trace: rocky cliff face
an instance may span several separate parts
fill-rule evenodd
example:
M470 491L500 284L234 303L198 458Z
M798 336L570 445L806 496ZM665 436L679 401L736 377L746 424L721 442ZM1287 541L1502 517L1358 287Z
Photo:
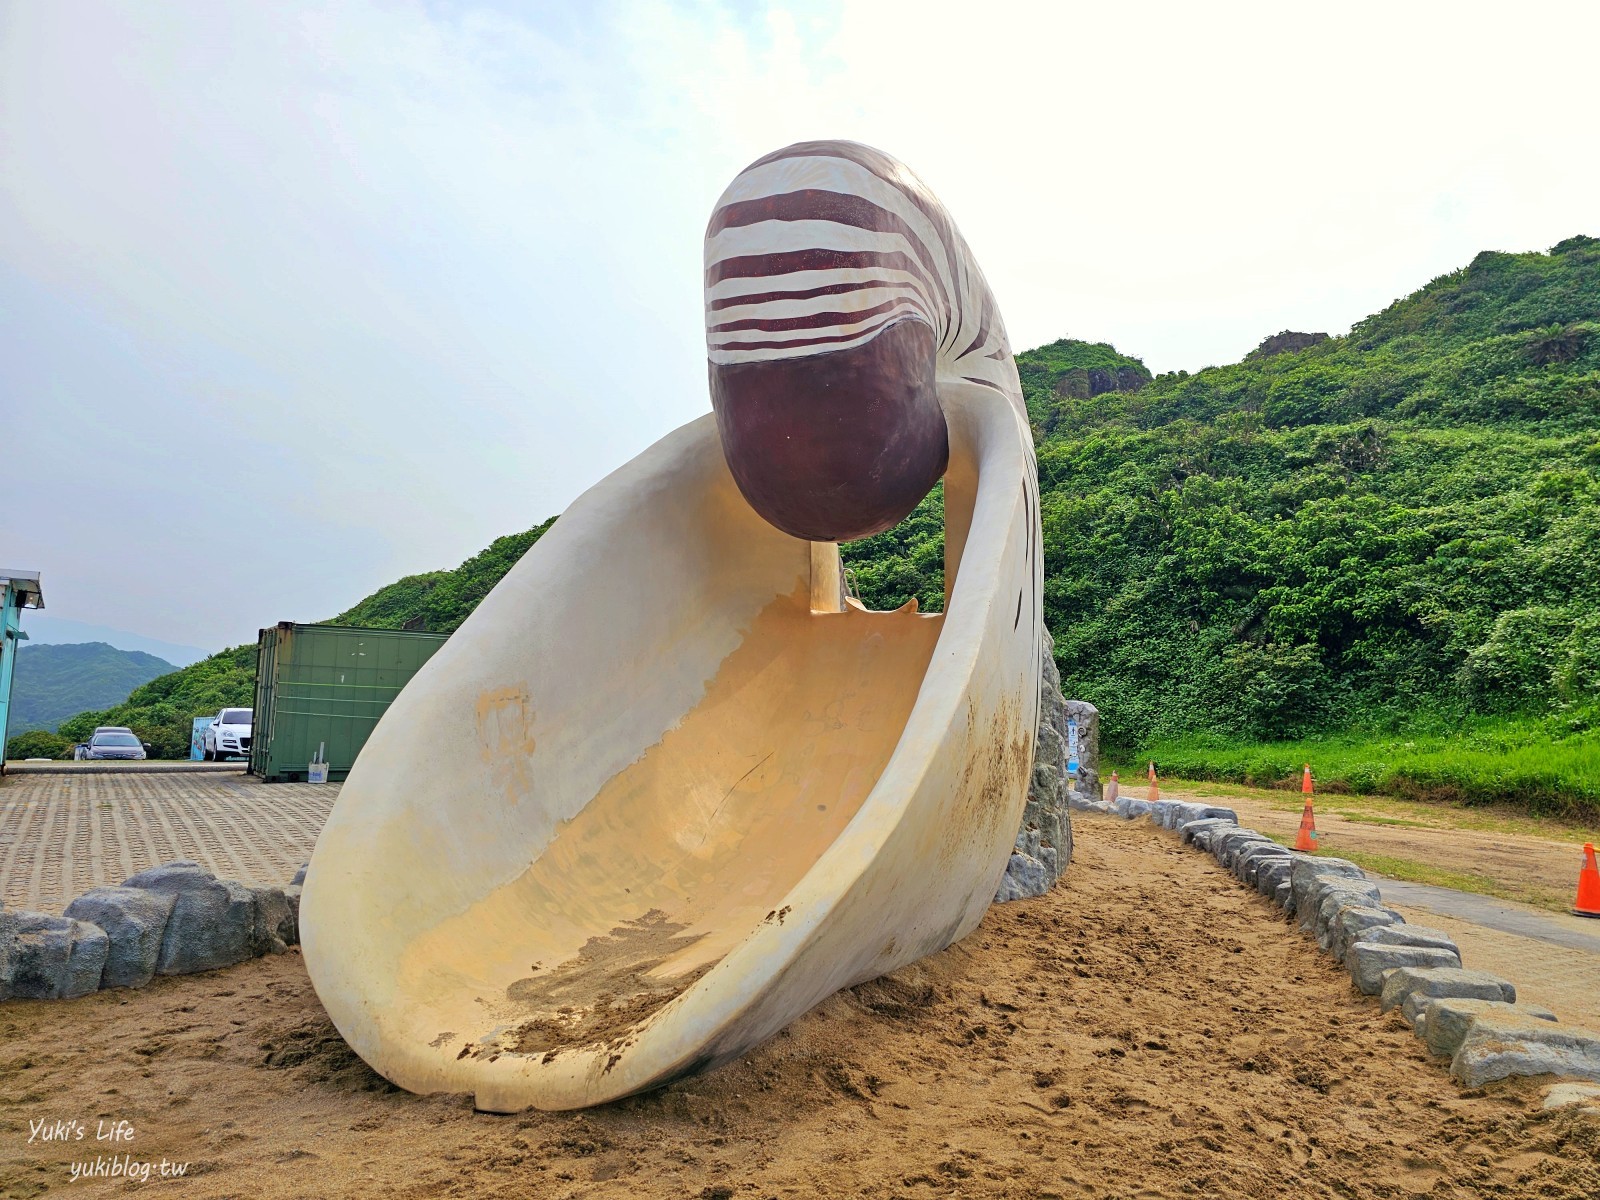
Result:
M1064 872L1073 854L1069 801L1074 794L1099 797L1098 760L1098 712L1091 704L1063 699L1050 634L1045 631L1040 708L1033 773L1026 807L1008 867L996 896L996 903L1044 894Z
M1246 355L1246 360L1262 359L1280 354L1298 351L1328 340L1330 336L1324 332L1307 333L1291 331L1283 331L1264 339L1257 349Z
M1065 372L1054 382L1053 389L1059 397L1084 399L1114 391L1125 392L1137 390L1150 380L1149 372L1131 367L1098 368L1078 368Z

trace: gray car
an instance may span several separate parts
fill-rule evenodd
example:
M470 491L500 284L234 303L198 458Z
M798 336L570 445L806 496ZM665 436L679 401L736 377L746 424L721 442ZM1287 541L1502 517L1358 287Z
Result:
M143 743L131 732L109 730L94 734L86 748L85 758L91 760L145 760L150 747L147 743Z

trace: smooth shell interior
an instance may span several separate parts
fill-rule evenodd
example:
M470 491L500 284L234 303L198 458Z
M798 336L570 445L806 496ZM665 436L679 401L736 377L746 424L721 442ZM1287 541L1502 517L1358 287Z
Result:
M302 896L302 937L311 978L341 1033L373 1067L411 1091L472 1090L483 1108L566 1107L626 1094L754 1043L835 988L935 950L977 923L1001 872L1027 784L1037 682L1037 639L1021 622L1029 577L1026 495L1015 431L976 401L958 407L948 537L958 559L969 530L988 556L967 590L963 621L915 612L813 611L813 545L778 532L755 515L733 485L708 417L678 430L579 499L404 690L368 743L321 834ZM974 511L979 458L995 483Z
M908 612L813 614L807 592L773 599L714 673L700 702L635 761L611 778L526 870L408 944L399 962L399 991L415 999L417 1034L478 1055L499 1051L536 1052L601 1039L646 1017L680 992L765 919L780 920L782 900L855 815L896 745L937 638L939 619Z

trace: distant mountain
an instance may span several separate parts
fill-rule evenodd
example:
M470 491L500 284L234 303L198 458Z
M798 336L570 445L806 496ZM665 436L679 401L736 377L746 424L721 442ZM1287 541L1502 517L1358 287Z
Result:
M23 629L28 632L30 644L76 644L100 642L125 651L137 651L152 655L182 667L209 657L212 652L190 645L170 643L122 630L56 616L53 610L29 610L22 618Z
M145 652L121 650L103 642L72 644L34 644L30 642L20 645L15 666L8 734L13 735L36 729L53 730L63 720L84 711L105 709L123 702L135 688L175 669L172 663Z

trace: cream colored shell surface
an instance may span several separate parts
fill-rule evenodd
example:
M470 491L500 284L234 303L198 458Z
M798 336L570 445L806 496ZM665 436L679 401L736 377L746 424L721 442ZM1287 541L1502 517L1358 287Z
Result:
M812 546L773 530L750 510L731 480L709 415L674 432L578 499L402 692L367 743L322 832L305 881L300 918L305 960L318 994L344 1039L375 1069L407 1090L472 1092L481 1109L574 1108L617 1098L738 1055L841 987L890 971L966 935L991 903L1017 829L1029 779L1038 700L1038 598L1028 432L984 387L941 380L949 437L946 614L812 611Z

